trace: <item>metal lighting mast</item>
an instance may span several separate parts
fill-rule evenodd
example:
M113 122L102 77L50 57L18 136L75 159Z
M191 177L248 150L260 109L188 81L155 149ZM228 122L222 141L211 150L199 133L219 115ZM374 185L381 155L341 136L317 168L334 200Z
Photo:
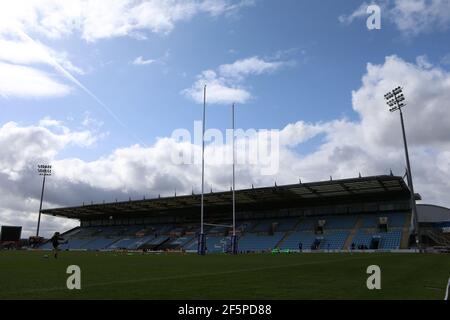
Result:
M198 254L201 255L205 255L206 253L206 240L204 232L204 177L205 161L204 157L205 147L205 129L206 107L206 84L204 87L204 94L203 113L203 117L202 140L202 181L201 204L201 229L198 241Z
M232 164L233 169L232 180L233 178L232 185L232 206L233 214L232 237L231 241L232 249L232 254L237 254L238 250L237 249L237 245L236 224L236 212L235 191L235 104L233 104L232 107L232 124L233 138L232 142L233 154L233 166Z
M403 92L403 87L399 87L388 93L384 96L390 109L388 110L391 112L399 111L400 115L401 124L404 144L405 153L407 168L407 181L410 189L411 195L411 203L413 215L414 225L414 233L417 245L420 249L420 238L418 217L417 210L415 194L413 183L409 154L403 116L402 108L406 106L405 98Z
M40 225L41 217L42 207L44 192L46 177L47 176L51 176L52 170L52 166L50 165L38 165L38 172L40 176L43 176L43 180L42 187L40 202L39 213L37 228L36 237L39 237Z

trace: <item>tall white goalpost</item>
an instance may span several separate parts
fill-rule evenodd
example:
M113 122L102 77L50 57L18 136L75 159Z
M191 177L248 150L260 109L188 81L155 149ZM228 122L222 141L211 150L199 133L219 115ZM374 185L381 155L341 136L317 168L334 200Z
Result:
M232 254L237 254L238 252L237 242L236 225L236 212L235 189L235 136L235 105L233 102L232 109L232 145L233 151L232 149L233 158L232 163L233 161L232 168L232 208L233 220L232 229L231 248Z
M203 114L202 141L202 176L201 199L201 228L199 237L198 242L198 255L206 255L206 238L204 232L204 174L205 162L204 158L205 144L205 131L206 109L206 84L204 87Z
M231 251L233 255L238 253L237 241L236 224L236 212L235 189L235 159L236 155L235 148L235 104L232 105L232 152L233 156L232 165L232 226L212 224L208 224L204 222L204 189L205 167L205 140L206 118L206 91L207 87L205 84L204 89L203 109L202 138L202 176L201 199L201 222L200 233L198 239L198 249L197 251L199 255L205 255L207 250L206 245L206 236L204 230L204 225L215 226L220 226L228 228L232 228L231 247Z

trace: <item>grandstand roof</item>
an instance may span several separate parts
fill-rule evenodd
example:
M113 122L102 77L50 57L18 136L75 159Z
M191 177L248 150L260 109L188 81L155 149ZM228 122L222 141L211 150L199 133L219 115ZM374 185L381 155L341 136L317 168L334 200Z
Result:
M302 183L290 185L236 190L236 202L239 210L266 209L284 206L284 208L307 206L315 203L326 204L341 200L354 202L358 201L398 197L407 198L410 192L402 177L390 176L381 176L363 177L359 178L308 183ZM173 212L197 212L200 206L201 194L132 201L97 204L43 210L42 214L77 219L113 216L158 215ZM232 200L232 192L205 193L204 202L206 208L224 208L228 211Z
M420 223L431 223L450 222L450 209L445 207L427 204L417 204L418 215L418 219Z

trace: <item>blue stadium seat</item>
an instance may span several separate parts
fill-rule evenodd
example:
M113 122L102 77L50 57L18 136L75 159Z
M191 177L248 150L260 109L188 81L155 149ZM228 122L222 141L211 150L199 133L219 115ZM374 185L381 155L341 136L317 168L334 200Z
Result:
M386 214L380 214L364 215L363 217L363 221L362 228L377 228L378 226L379 218L382 217L387 217L388 219L388 227L403 227L405 223L406 219L406 214L402 213L390 213Z
M331 232L326 231L323 236L324 240L321 244L321 249L332 250L339 250L343 249L345 242L349 235L349 231L329 231Z
M282 232L277 232L272 235L261 235L253 233L248 233L238 239L238 250L243 252L252 251L266 251L274 249L278 243L282 238L285 234Z
M93 250L102 250L107 248L112 244L117 241L121 239L119 238L113 238L97 237L92 241L82 245L82 249Z
M313 244L317 238L324 238L320 243L320 249L338 250L342 249L347 238L349 234L349 231L327 231L322 235L317 235L311 231L298 231L288 236L280 245L280 249L287 249L294 250L298 249L300 243L302 243L303 249L310 249Z
M281 243L280 248L281 249L287 249L294 250L298 249L299 245L299 243L302 243L303 249L310 249L316 238L316 236L314 232L310 231L299 231L291 234Z
M302 220L300 222L298 230L305 231L309 230L310 231L314 231L314 228L317 223L318 219L319 218L315 217L313 218L306 218Z
M329 216L322 218L326 221L325 228L326 229L350 229L354 227L357 221L358 217L356 216L350 215L352 216Z
M337 250L342 249L350 232L355 226L360 216L354 214L350 215L328 215L318 216L277 218L239 221L237 229L240 236L238 240L238 250L243 251L266 251L275 248L285 236L286 237L281 244L279 249L297 249L300 241L303 245L303 249L310 249L313 242L320 238L320 249L327 250ZM188 250L197 250L197 236L199 229L198 224L183 225L163 224L144 225L84 227L76 228L65 234L64 238L69 242L60 246L64 250L68 249L73 250L82 249L86 250L123 249L133 250L138 249L143 245L172 249L181 248ZM406 221L407 214L403 213L362 214L362 227L356 233L353 240L356 246L361 245L369 246L374 238L379 239L379 249L396 249L400 247L402 229ZM206 227L206 244L209 252L222 252L230 246L230 237L225 235L229 229L225 227ZM383 233L376 232L379 217L388 217L388 233ZM314 228L318 221L322 219L326 221L324 229L324 234L319 236L314 233ZM51 243L46 243L40 246L41 249L52 249ZM272 225L276 226L274 235L268 235ZM229 225L230 221L221 222L217 224ZM180 234L184 236L176 236Z
M277 221L278 223L276 231L282 232L281 231L287 232L288 231L292 231L299 222L299 218L288 218L286 219L278 219Z
M206 238L206 247L208 252L211 253L219 253L224 252L229 248L231 241L230 237L212 236L207 235ZM187 244L184 248L186 250L193 250L193 251L197 250L198 242L199 241L192 241Z
M141 237L126 238L120 240L120 241L113 243L115 244L110 245L108 249L122 249L135 250L142 246L143 245L158 245L168 239L167 236L162 236L156 237L153 235L149 236Z
M385 233L375 232L371 232L367 230L359 230L353 239L353 243L354 243L357 249L361 245L367 246L369 249L373 238L376 237L380 239L379 248L377 249L384 249L388 250L399 249L401 241L402 233L402 229L394 229Z

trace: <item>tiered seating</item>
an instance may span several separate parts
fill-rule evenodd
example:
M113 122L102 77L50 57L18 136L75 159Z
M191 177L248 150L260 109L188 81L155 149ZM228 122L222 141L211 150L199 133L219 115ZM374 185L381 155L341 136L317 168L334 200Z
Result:
M247 252L248 251L265 251L274 249L277 244L282 238L285 234L282 232L276 232L273 236L269 235L260 235L252 233L246 234L239 239L238 243L238 247L239 251Z
M168 237L163 235L155 238L154 236L149 237L147 237L151 239L148 241L144 238L136 243L138 247L145 244L150 245L159 245L168 240Z
M154 235L149 235L151 236L147 236L140 238L135 239L135 241L130 244L129 245L126 249L133 250L135 250L144 245L149 244L159 244L165 240L162 239L167 239L167 237L157 237L156 239Z
M279 232L284 232L292 230L295 227L299 220L298 218L287 218L283 219L274 219L262 221L257 224L252 230L252 232L269 232L273 224L276 224L276 231Z
M405 223L406 217L406 215L402 213L396 213L388 215L388 223L389 227L403 227Z
M129 226L126 228L122 229L122 231L121 235L134 235L138 232L144 229L140 226Z
M115 242L116 242L121 238L111 238L99 237L97 238L96 238L92 241L86 244L84 244L82 245L82 249L93 250L100 250L108 248L109 246Z
M84 229L77 227L79 228L76 228L70 231L65 233L64 236L66 238L70 237L74 237L78 234L82 233Z
M206 247L208 252L211 253L220 253L225 251L230 246L231 240L229 237L213 236L207 236L206 239ZM192 241L187 244L184 248L186 250L197 250L198 242L199 241Z
M126 238L122 239L109 246L109 249L129 249L129 247L134 245L134 243L138 240L135 238Z
M363 218L361 229L356 232L353 241L357 247L361 245L370 247L373 239L379 240L379 249L397 249L400 245L402 234L402 228L405 224L406 214L402 213L382 213L378 214L327 216L292 217L237 221L238 249L244 252L254 252L271 250L277 246L281 240L280 249L297 249L301 241L304 250L309 250L314 242L320 240L319 250L338 250L343 249L344 244L359 218ZM197 250L197 238L199 230L198 224L166 224L123 226L105 226L76 228L62 236L69 242L60 246L61 249L107 250L122 249L134 250L140 248L168 250L176 249ZM206 245L209 252L222 252L230 246L230 239L227 227L206 227L205 231L206 235ZM376 231L379 217L388 217L388 232L384 233ZM314 234L314 228L319 220L325 220L324 235L318 235ZM47 243L41 246L42 249L52 249L51 243ZM229 225L231 221L216 221L217 224ZM270 235L273 224L275 234Z
M357 216L329 216L322 219L326 220L325 229L350 229L354 227L358 218Z
M349 231L327 231L322 235L317 235L311 231L298 231L290 235L281 243L280 248L285 249L295 250L299 248L299 243L302 243L303 249L310 249L316 239L321 239L320 245L320 249L341 250L349 234Z
M325 229L331 230L332 229L350 229L354 227L358 218L359 217L355 215L347 216L325 216L309 217L302 220L299 225L299 230L307 230L312 231L316 225L319 220L324 220L326 221L325 225Z
M183 229L185 228L179 227L175 228L173 228L173 229L169 231L172 233L181 233L185 230Z
M49 242L47 242L41 245L40 246L39 248L43 250L48 250L52 248L52 244Z
M78 238L91 237L100 232L101 232L101 229L93 227L90 227L86 228L82 228L81 227L80 232L77 233L75 237ZM70 234L68 237L70 238Z
M91 241L92 241L96 238L92 238L80 239L74 238L72 239L68 239L68 243L66 244L61 245L60 248L63 250L77 250L85 248L83 246Z
M252 230L252 232L269 232L272 225L272 224L276 222L277 221L271 220L261 220Z
M239 223L237 229L241 232L247 232L249 231L255 226L256 222L254 221L247 221L245 222Z
M289 218L285 219L278 219L277 221L278 223L277 228L276 230L280 232L285 232L293 230L299 221L299 219L297 218Z
M168 245L172 247L181 247L185 246L188 242L192 241L194 237L190 236L185 236L174 239L168 242Z
M160 234L167 234L175 227L172 225L161 225L163 226L158 226L158 227L155 231L155 233Z
M159 245L168 239L168 237L166 236L162 236L156 237L153 235L142 237L124 238L108 247L108 249L122 249L135 250L144 245L151 245L155 246Z
M281 243L280 248L283 249L287 249L294 250L298 249L299 243L301 242L303 246L304 249L310 249L312 245L316 238L316 235L311 231L297 231L299 232L295 232L290 235Z
M388 219L388 227L402 227L405 223L406 215L403 213L394 213L390 214L386 214L364 215L363 217L363 221L362 228L377 228L379 219L381 217L387 217Z
M221 226L215 226L209 230L208 233L212 234L225 233L228 228Z
M124 228L126 231L126 227L102 227L96 229L93 234L96 235L98 235L104 237L109 237L117 235L123 233Z
M349 234L349 231L328 231L323 235L324 239L324 240L321 244L321 249L332 250L340 250L342 249L347 238Z
M355 236L353 242L357 248L361 245L367 246L369 249L373 238L378 236L380 239L379 249L399 249L400 245L402 233L401 229L394 229L390 231L385 233L371 232L367 230L359 230Z
M399 249L401 241L402 233L401 229L396 229L384 234L381 238L380 248L383 249Z
M378 224L379 216L377 215L365 215L362 217L363 221L361 227L364 228L377 228Z
M308 231L313 231L315 226L316 225L318 220L317 217L313 217L315 218L306 218L301 221L298 229L303 231L310 230Z

